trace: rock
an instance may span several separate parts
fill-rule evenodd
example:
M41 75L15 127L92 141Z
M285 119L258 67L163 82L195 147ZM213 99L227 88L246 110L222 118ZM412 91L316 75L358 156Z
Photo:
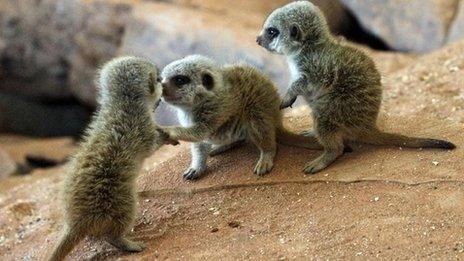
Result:
M352 22L347 12L344 7L339 0L311 0L314 4L318 6L323 12L329 24L331 31L336 34L340 34L346 32L352 26Z
M18 166L18 170L17 173L24 174L28 173L36 168L44 168L53 167L66 161L75 149L76 145L72 138L67 137L57 138L34 138L15 135L0 135L0 143L2 147L11 157Z
M17 170L17 165L15 162L6 151L1 148L0 149L0 180L7 178L14 174Z
M404 51L427 52L441 47L446 40L448 29L451 25L459 0L410 0L406 1L396 0L381 1L361 0L340 0L354 15L365 29L382 39L388 46L396 50Z
M46 104L34 101L30 99L7 93L0 92L0 132L4 132L35 136L76 136L80 134L88 121L90 117L90 111L77 104L71 104L67 103L61 104Z
M456 13L455 18L453 23L449 30L448 43L456 42L457 41L463 38L464 38L464 2L460 0L459 5L459 6L457 10L457 15Z
M5 78L0 84L0 88L34 97L45 98L70 98L71 94L67 84L67 77L69 70L69 66L66 56L73 48L72 41L76 26L74 17L78 14L70 11L74 9L76 1L67 0L63 1L43 0L45 1L5 0L0 5L0 38L3 46L0 50L0 58Z
M84 101L93 100L94 93L88 93L89 81L92 85L94 69L102 62L116 55L117 47L123 32L122 21L130 10L129 1L75 0L65 0L61 1L53 0L36 1L20 0L5 0L0 5L0 58L5 78L0 84L1 89L40 99L57 99L70 98L75 94ZM85 72L91 69L92 73L78 74L82 78L76 79L76 70Z
M96 69L104 62L119 54L124 54L132 50L141 55L148 53L161 57L157 59L163 65L182 55L198 52L217 57L221 60L230 60L237 59L249 61L271 73L282 83L288 78L287 73L281 76L282 63L273 58L264 57L264 51L257 47L254 40L267 14L274 9L289 2L288 0L270 1L240 1L231 7L227 1L183 0L174 0L167 3L146 3L138 1L122 0L105 1L99 0L48 0L33 2L26 0L8 0L0 4L0 58L5 78L0 84L0 89L40 99L60 99L74 96L88 105L95 106L95 92L94 79ZM334 32L340 32L347 23L345 19L346 13L340 4L334 0L328 1L314 0L324 11L329 18L331 27ZM197 26L186 31L185 20ZM169 28L171 36L162 34L169 33L158 22ZM132 11L135 7L139 11L132 18ZM127 27L133 28L131 32L127 32ZM138 22L138 26L134 24L134 20ZM126 42L122 43L123 36ZM246 45L254 47L249 49ZM148 33L153 35L142 35Z
M242 0L234 1L234 5L230 5L230 1L226 0L172 0L171 2L191 9L195 9L201 12L212 12L230 17L235 17L236 22L242 23L243 19L248 20L251 16L256 22L256 30L258 30L267 15L275 9L280 7L292 1L289 0L268 0L254 1ZM323 11L327 19L332 32L337 33L341 33L346 29L350 22L347 12L338 0L310 0Z
M394 115L418 115L426 113L440 119L448 119L453 122L464 123L464 90L462 87L464 80L464 41L460 41L436 52L419 58L409 66L393 74L386 79L384 95L384 109Z
M94 82L97 68L105 62L118 55L121 40L125 32L126 23L132 8L131 1L118 0L120 1L80 1L82 6L82 10L85 10L79 19L81 24L74 38L75 49L73 53L69 58L70 64L70 78L69 85L73 94L84 103L94 107L96 94Z

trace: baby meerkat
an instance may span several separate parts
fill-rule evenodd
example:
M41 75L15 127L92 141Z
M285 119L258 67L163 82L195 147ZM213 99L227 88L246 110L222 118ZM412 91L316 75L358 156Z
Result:
M62 260L73 248L80 241L87 235L102 237L108 242L121 250L133 252L142 251L144 247L143 243L131 241L124 236L130 229L135 218L137 200L136 196L135 181L143 161L150 153L166 143L176 144L154 124L154 108L160 97L162 89L158 75L158 70L153 64L146 60L134 57L122 57L110 61L103 67L97 80L100 93L100 107L88 129L81 147L71 160L69 167L69 172L64 181L63 199L64 203L64 223L63 235L49 260Z
M254 169L254 174L263 175L272 169L274 157L276 153L276 141L282 144L303 147L311 149L322 149L315 138L294 134L284 129L282 122L282 117L279 107L281 101L274 85L268 77L252 67L239 65L220 67L210 59L199 55L194 55L176 61L166 66L161 73L163 89L163 100L177 109L179 119L182 127L169 127L165 129L172 139L193 142L191 149L192 159L190 168L184 173L184 178L189 180L198 178L206 169L206 160L213 144L219 146L214 153L215 154L225 151L238 142L245 140L250 141L260 149L260 157Z
M381 77L372 59L361 51L349 46L340 43L331 36L325 19L321 11L313 4L307 1L297 1L286 5L272 12L266 20L261 33L257 38L257 43L269 51L286 56L292 75L292 82L281 104L281 108L289 107L294 103L298 95L303 96L311 108L314 122L314 130L306 132L306 135L317 138L324 148L323 154L305 167L305 173L315 173L325 168L337 159L342 153L345 141L354 141L377 145L386 145L422 148L452 149L456 146L448 141L432 139L410 137L381 131L376 124L382 97Z

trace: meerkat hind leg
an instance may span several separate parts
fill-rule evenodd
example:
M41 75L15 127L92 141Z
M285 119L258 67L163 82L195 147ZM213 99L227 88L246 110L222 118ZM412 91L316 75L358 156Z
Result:
M254 169L254 173L260 176L261 176L271 171L273 167L273 163L275 155L275 151L264 151L260 148L260 158L257 163Z
M343 154L345 146L343 142L343 138L339 133L328 134L319 138L324 148L323 154L305 166L304 172L308 174L313 174L319 172L327 167Z
M271 131L273 130L264 126L255 125L251 134L251 141L257 146L260 151L260 157L254 169L254 173L261 176L271 171L273 167L274 163L274 158L276 154L276 136L275 131Z
M311 130L307 130L300 132L300 135L307 137L313 138L317 137L316 131L312 129ZM353 151L352 147L346 144L344 144L343 154L344 153L349 153L353 152Z
M214 146L209 155L212 157L219 155L227 151L242 145L245 141L243 140L237 140L239 141L230 142L232 143L222 145Z
M118 236L120 237L112 237L107 239L107 242L114 246L115 247L121 250L129 252L140 252L144 250L146 246L144 243L140 242L135 242L128 239L122 236Z

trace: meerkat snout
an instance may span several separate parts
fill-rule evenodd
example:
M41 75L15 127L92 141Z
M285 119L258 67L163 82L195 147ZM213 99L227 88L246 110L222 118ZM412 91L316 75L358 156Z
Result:
M263 45L261 45L262 43L261 44L262 40L262 36L260 35L258 35L256 39L256 43L261 46Z

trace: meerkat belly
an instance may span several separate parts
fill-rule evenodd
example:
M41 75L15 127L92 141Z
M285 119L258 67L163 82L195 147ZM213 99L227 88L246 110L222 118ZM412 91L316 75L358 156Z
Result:
M246 133L244 124L238 119L232 119L223 124L211 137L208 141L210 143L216 145L222 145L231 143L237 141L246 139Z

